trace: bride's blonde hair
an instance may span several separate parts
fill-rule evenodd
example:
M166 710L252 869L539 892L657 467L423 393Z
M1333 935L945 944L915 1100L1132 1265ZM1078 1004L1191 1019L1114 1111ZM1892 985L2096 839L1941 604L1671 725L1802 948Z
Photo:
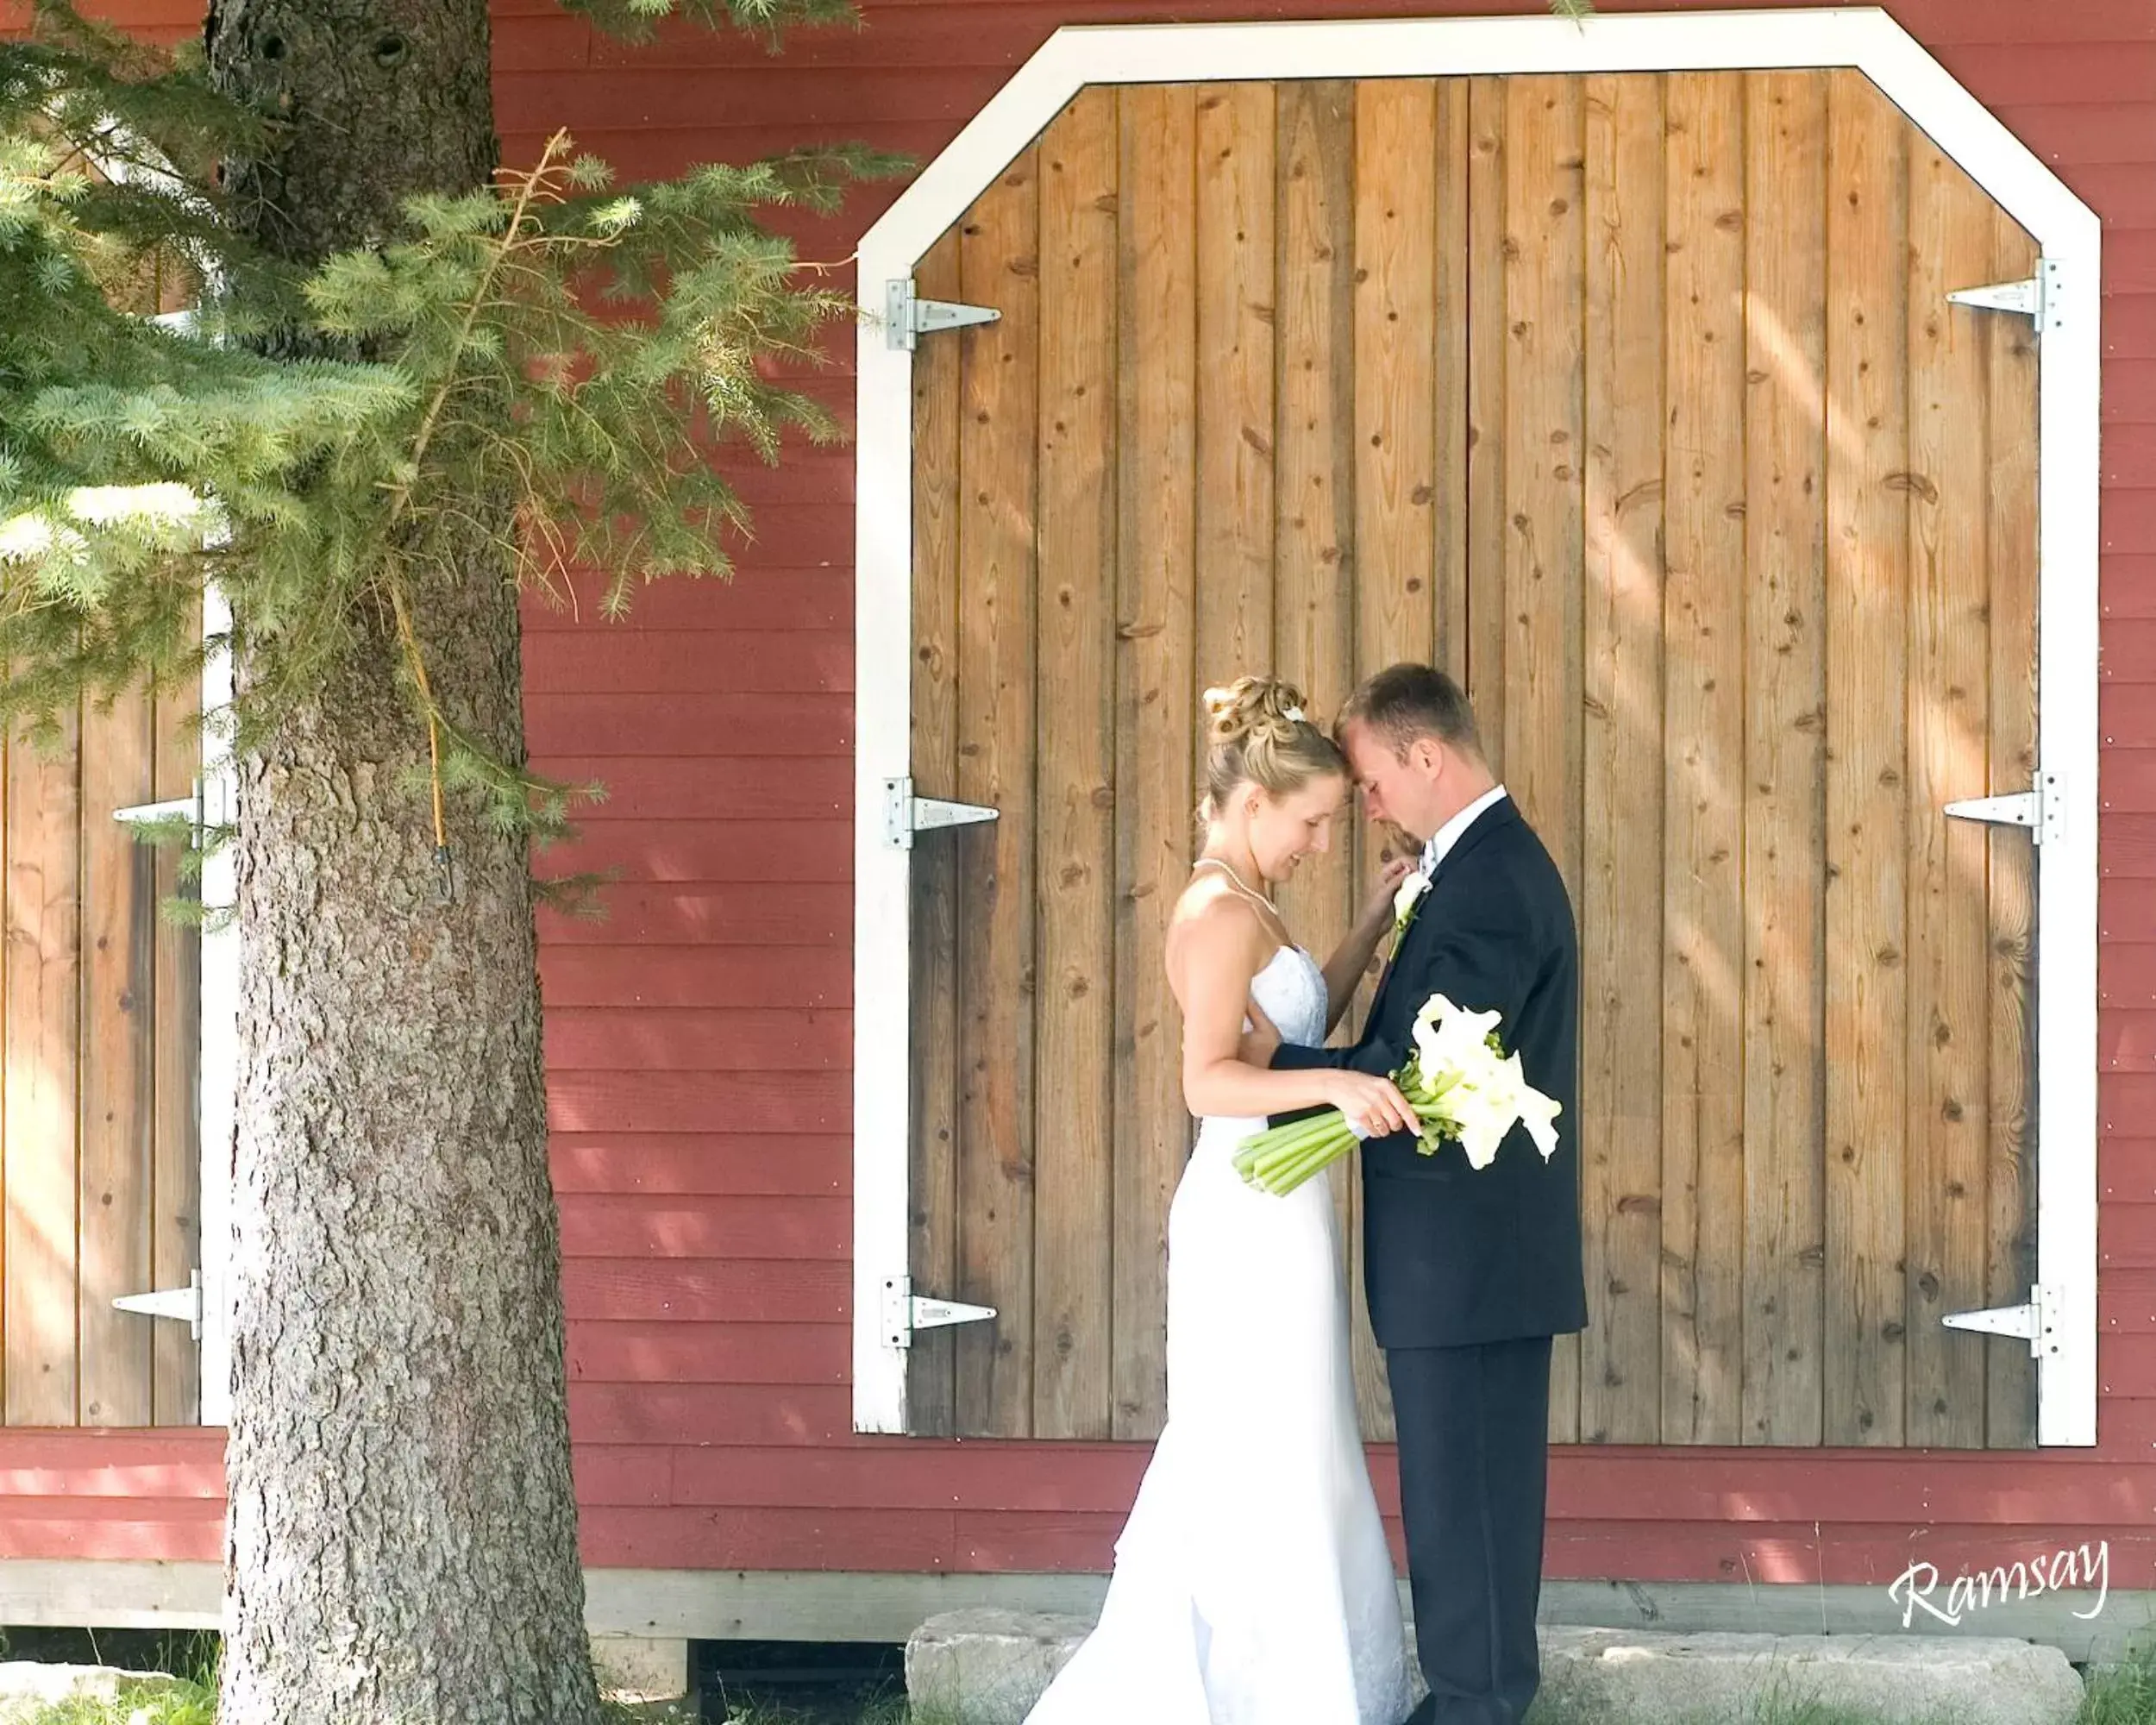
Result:
M1206 690L1203 699L1208 745L1204 772L1205 795L1196 812L1200 824L1216 819L1238 787L1251 782L1275 798L1292 794L1317 777L1348 772L1346 759L1335 741L1305 714L1303 693L1293 685L1275 677L1245 675L1226 686Z

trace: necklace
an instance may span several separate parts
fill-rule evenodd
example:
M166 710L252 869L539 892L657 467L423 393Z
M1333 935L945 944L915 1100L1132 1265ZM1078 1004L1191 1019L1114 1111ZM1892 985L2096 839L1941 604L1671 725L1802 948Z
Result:
M1269 895L1260 894L1250 888L1234 869L1223 860L1210 856L1200 856L1194 866L1210 865L1219 869L1229 879L1235 888L1245 896L1277 915L1277 906Z

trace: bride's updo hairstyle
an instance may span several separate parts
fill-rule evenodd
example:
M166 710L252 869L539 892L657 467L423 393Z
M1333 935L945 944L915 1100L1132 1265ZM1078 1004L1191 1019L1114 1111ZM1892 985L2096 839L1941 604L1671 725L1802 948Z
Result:
M1206 689L1203 699L1208 745L1204 770L1205 797L1197 812L1200 823L1216 819L1239 787L1250 782L1276 799L1292 794L1316 778L1349 773L1345 756L1332 738L1306 715L1300 690L1282 680L1264 676L1243 676L1225 687Z

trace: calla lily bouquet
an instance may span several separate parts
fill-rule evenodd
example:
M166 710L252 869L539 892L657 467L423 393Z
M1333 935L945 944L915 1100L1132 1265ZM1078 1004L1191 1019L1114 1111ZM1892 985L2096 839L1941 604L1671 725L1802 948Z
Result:
M1432 995L1418 1013L1412 1033L1413 1051L1392 1079L1423 1124L1418 1149L1432 1155L1447 1141L1457 1141L1472 1168L1485 1169L1514 1124L1524 1125L1546 1161L1557 1148L1558 1102L1525 1082L1517 1052L1505 1053L1498 1032L1500 1013L1467 1011L1440 994ZM1329 1107L1314 1115L1255 1134L1241 1142L1233 1164L1247 1182L1274 1195L1286 1195L1354 1147L1359 1138L1339 1109Z

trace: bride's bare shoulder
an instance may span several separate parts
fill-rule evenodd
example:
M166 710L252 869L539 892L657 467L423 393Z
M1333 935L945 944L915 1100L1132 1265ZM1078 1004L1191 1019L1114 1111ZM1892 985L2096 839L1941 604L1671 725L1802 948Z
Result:
M1254 949L1265 940L1266 932L1258 912L1228 883L1209 871L1195 871L1171 910L1166 936L1167 955L1172 963L1181 953L1194 950L1224 957L1242 949Z

